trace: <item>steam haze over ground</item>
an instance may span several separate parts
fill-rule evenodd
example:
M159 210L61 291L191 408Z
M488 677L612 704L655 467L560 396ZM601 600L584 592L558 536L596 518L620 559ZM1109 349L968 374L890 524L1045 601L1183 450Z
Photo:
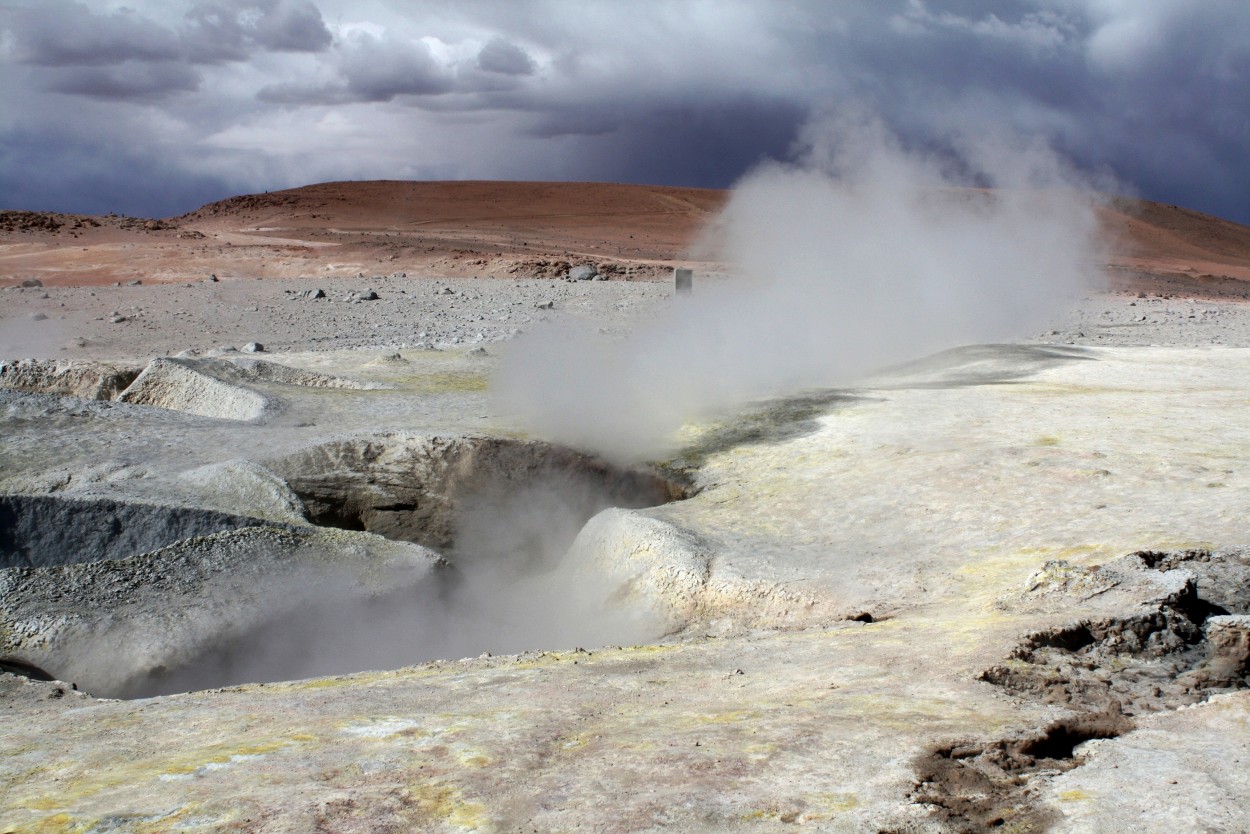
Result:
M509 352L495 385L502 406L544 436L621 459L638 459L671 450L674 432L685 423L747 400L809 387L843 384L886 365L956 345L1017 338L1043 326L1097 280L1095 197L1063 161L1043 144L1014 137L954 139L943 156L906 150L876 118L859 113L811 125L798 164L763 164L741 180L702 244L734 270L728 279L696 277L695 292L623 341L610 341L588 330L547 329L525 336Z
M550 475L505 494L486 495L467 502L458 517L457 545L447 558L451 564L415 582L399 568L387 575L384 592L368 592L345 572L329 569L296 571L269 592L273 602L264 621L205 645L193 663L171 670L120 692L97 692L107 696L142 697L247 682L303 679L373 669L391 669L432 660L514 653L548 647L596 649L604 645L637 645L662 637L664 628L651 611L614 604L610 597L616 589L598 573L568 559L568 550L587 519L621 500L579 482Z

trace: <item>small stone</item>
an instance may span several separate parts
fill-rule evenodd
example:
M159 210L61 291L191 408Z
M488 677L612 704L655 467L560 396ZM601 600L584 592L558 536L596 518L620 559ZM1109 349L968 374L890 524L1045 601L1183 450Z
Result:
M120 323L127 321L127 317L123 316L119 314L115 314L111 317L110 321L115 324Z
M33 321L40 321L45 320L49 317L45 313L41 312L34 312L28 317Z
M480 357L489 356L488 351L483 347L478 347L468 352L468 356Z
M242 349L243 352L248 353L257 353L264 352L265 350L264 346L258 342L249 342Z
M142 285L142 281L139 279L135 279L127 282L127 286L138 286Z
M314 300L326 298L326 294L323 289L317 289L305 290L299 296L307 300Z
M210 282L217 282L220 280L216 274L210 274L207 279Z
M550 310L554 308L554 301L546 301L548 302L539 303L535 305L535 309L543 309Z
M445 287L440 294L448 295L455 294L455 291L450 287Z
M37 278L30 278L23 280L20 286L26 288L36 288L43 287L42 281Z

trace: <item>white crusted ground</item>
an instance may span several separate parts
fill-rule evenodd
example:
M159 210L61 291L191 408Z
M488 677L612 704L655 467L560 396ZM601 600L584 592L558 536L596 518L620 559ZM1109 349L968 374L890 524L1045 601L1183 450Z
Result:
M1149 583L1098 593L1036 593L1038 571L1053 559L1088 568L1132 551L1242 544L1250 505L1250 348L1195 346L1185 317L1150 329L1147 340L1172 345L1099 347L1129 340L1126 328L1097 323L1105 310L1136 316L1140 300L1096 298L1080 323L1050 339L1080 344L960 350L845 391L812 393L802 413L773 402L688 431L677 465L689 466L701 491L688 501L644 511L609 511L584 529L566 570L601 571L624 604L651 608L673 633L654 645L579 652L568 646L295 683L256 685L129 702L57 697L51 686L7 680L0 729L0 829L152 831L771 831L791 822L824 832L951 830L912 796L916 760L935 744L1017 737L1066 715L1062 707L1013 698L976 675L1004 659L1026 633L1086 616L1128 612L1151 598ZM382 351L272 356L295 367L396 386L393 390L278 392L288 405L271 423L251 426L135 417L127 407L76 416L11 398L2 453L6 486L127 495L200 494L222 510L240 499L193 472L228 458L259 459L353 427L508 431L507 416L490 414L481 385L492 358L403 350L404 363L380 362ZM1063 775L1039 777L1039 804L1055 812L1057 831L1245 830L1246 698L1234 694L1191 709L1147 717L1133 734L1086 744L1087 763ZM1245 309L1228 303L1215 314L1232 344L1248 344Z

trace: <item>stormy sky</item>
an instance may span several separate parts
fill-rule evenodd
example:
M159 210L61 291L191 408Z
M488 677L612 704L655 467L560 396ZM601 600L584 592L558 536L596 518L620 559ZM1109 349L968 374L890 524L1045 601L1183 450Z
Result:
M1238 0L491 0L0 0L0 207L169 217L226 196L345 178L587 180L727 187L762 159L787 159L806 127L850 107L875 112L906 144L937 151L960 135L1009 130L1043 137L1085 171L1117 179L1127 191L1250 223L1250 5Z

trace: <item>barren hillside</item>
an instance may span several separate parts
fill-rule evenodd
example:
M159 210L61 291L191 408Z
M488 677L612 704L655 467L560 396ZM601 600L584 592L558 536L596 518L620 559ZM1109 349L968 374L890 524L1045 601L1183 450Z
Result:
M1129 282L1142 288L1183 294L1244 296L1250 289L1244 282L1250 281L1250 227L1181 207L1149 201L1121 199L1110 203L1102 212L1112 254L1108 260L1113 283Z
M213 273L222 278L329 277L407 273L445 277L560 277L579 262L593 264L608 278L644 280L666 277L674 265L708 266L690 259L692 241L726 201L727 192L703 189L587 183L373 181L329 183L225 199L176 218L152 220L114 216L96 217L20 211L0 211L0 287L35 277L51 286L199 280ZM1112 287L1119 290L1242 297L1250 280L1250 228L1180 207L1119 198L1102 209Z

